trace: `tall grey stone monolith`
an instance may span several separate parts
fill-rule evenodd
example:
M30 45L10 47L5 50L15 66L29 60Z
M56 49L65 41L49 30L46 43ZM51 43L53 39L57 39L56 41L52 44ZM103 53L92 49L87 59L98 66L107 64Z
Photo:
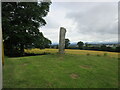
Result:
M66 29L64 27L60 27L60 31L59 42L59 54L64 54L65 53L64 48L65 50L65 39Z

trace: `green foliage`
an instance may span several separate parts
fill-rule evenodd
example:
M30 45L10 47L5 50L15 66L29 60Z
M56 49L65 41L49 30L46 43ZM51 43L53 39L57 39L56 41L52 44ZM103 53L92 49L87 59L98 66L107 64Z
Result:
M107 52L106 54L105 52L103 56L107 56Z
M79 48L79 49L83 49L83 47L84 43L81 41L80 40L77 44Z
M50 47L52 43L49 39L40 37L44 35L40 35L39 39L37 39L35 40L35 44L33 46L36 48L45 49L46 48L50 48ZM42 34L42 33L41 32L41 34Z
M120 52L120 45L116 47L116 51L119 52Z
M98 54L96 56L100 57L102 55Z
M107 50L107 49L106 45L102 44L104 45L101 45L101 50Z
M45 25L46 23L46 21L42 18L46 16L49 11L49 4L50 6L51 2L40 2L42 3L32 2L2 2L2 25L3 35L5 50L5 54L11 56L18 55L22 56L24 53L24 48L28 46L32 45L36 43L35 41L40 39L40 40L44 38L44 37L40 32L38 28ZM41 43L43 42L38 42ZM17 51L17 55L16 53Z
M67 49L68 48L70 44L70 40L69 39L65 39L65 49Z
M85 54L88 56L90 56L90 53Z

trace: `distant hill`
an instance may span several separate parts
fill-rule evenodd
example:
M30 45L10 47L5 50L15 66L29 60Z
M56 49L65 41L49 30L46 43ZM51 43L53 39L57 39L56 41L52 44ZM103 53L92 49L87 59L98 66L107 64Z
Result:
M120 42L85 42L83 43L92 44L120 44ZM73 42L69 44L71 45L69 46L73 46L77 45L77 43ZM51 45L58 45L60 43L54 43Z
M88 42L88 44L120 44L120 42Z

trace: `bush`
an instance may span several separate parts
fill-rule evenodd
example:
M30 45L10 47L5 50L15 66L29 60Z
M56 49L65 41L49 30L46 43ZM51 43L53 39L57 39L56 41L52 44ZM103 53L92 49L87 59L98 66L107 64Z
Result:
M103 56L107 56L107 52L106 54L105 52Z
M98 54L97 54L98 57L102 56Z
M88 53L85 55L90 56L90 54Z

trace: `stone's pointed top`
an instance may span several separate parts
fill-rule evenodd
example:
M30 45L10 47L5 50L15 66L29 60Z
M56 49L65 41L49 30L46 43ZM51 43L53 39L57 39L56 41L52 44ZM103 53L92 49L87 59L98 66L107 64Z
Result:
M60 27L60 29L66 29L64 27Z
M66 33L66 28L62 27L60 27L60 30L64 29Z

